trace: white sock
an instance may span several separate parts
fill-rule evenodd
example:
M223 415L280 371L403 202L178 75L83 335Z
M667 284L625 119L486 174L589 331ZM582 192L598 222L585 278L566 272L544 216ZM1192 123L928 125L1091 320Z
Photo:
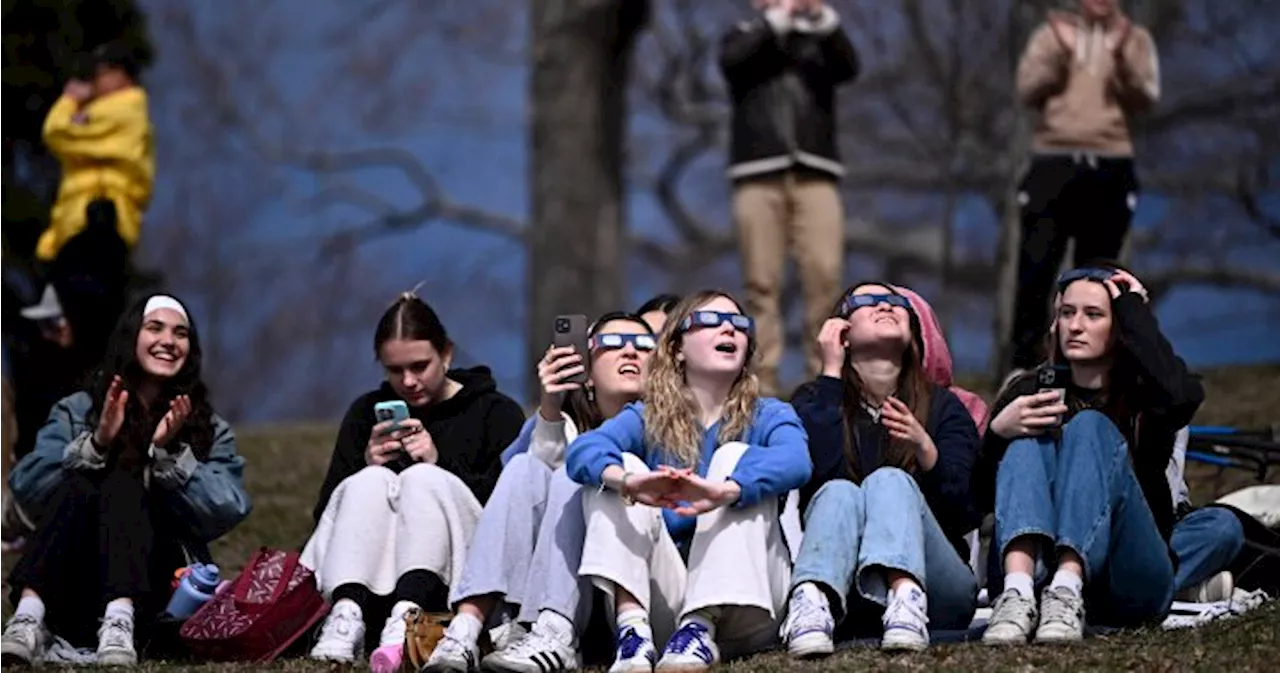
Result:
M476 644L484 626L476 617L466 613L459 613L452 620L447 629L447 635L460 642L470 645Z
M652 641L653 637L648 615L643 609L638 608L634 608L624 611L617 615L616 621L618 630L628 627L634 628L638 635L648 640Z
M531 630L553 638L565 645L571 647L575 645L576 637L576 631L572 621L555 611L545 609L540 611Z
M1078 575L1069 571L1059 569L1055 572L1049 588L1067 588L1077 596L1082 595L1083 579Z
M45 615L45 606L41 598L37 596L23 596L20 601L14 612L15 617L21 615L29 616L37 621L42 623Z
M1014 590L1024 597L1029 598L1034 597L1034 583L1031 575L1027 573L1015 572L1006 574L1004 585L1005 590Z
M403 643L405 634L404 621L405 614L411 610L419 607L417 604L409 601L398 601L393 607L387 620L387 627L395 623L399 627L393 632L389 634L386 627L383 631L383 637L380 641L379 646L393 645ZM390 639L386 638L391 635Z
M708 632L708 636L711 640L715 640L716 628L716 623L720 615L720 609L716 607L709 607L694 611L686 615L681 621L681 626L690 623L695 623L704 627Z
M897 589L891 590L891 599L898 597L916 606L923 612L927 612L927 597L923 589L915 581L907 580L900 583Z
M109 602L106 607L104 615L105 618L117 617L124 618L132 622L134 618L134 606L132 601L127 599L116 599Z

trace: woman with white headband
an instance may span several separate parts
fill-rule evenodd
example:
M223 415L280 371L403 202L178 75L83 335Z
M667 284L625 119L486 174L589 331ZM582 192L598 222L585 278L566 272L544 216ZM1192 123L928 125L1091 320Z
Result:
M164 608L174 570L187 565L190 557L209 562L208 543L231 530L250 513L251 505L242 481L243 459L238 455L231 427L213 412L201 374L201 348L195 327L183 303L168 295L153 295L122 316L110 340L104 360L87 389L57 402L37 438L35 449L15 467L10 483L22 512L38 526L10 577L15 611L1 639L5 664L40 664L52 633L79 647L97 642L97 664L136 665L135 612L141 629Z

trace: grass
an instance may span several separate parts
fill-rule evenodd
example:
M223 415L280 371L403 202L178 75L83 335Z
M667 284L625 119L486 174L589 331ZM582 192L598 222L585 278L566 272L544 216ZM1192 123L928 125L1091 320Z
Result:
M935 646L921 655L891 656L867 649L848 650L824 662L797 664L780 655L764 655L723 667L736 673L830 671L863 668L898 671L943 669L964 671L1113 669L1118 670L1274 670L1274 653L1280 650L1280 604L1279 600L1240 619L1191 631L1143 630L1090 639L1080 646L1054 648L1030 647L996 652L973 644ZM310 531L312 508L330 455L335 429L328 425L297 425L242 429L238 447L248 460L246 483L255 500L255 511L244 524L212 546L216 558L226 571L236 572L258 546L300 548ZM1263 427L1280 421L1280 365L1215 369L1206 374L1207 401L1196 423ZM1188 473L1198 503L1255 482L1246 472L1193 465ZM264 670L260 667L220 665L183 666L154 662L143 665L143 671L235 671ZM288 671L329 670L333 666L321 666L302 660L281 661L265 670ZM12 558L5 558L4 568L11 567Z

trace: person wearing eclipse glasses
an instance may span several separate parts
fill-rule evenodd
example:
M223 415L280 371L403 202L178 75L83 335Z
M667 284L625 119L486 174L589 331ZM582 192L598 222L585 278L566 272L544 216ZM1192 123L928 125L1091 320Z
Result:
M811 469L803 427L790 404L758 396L758 382L749 365L754 348L754 323L735 300L721 291L703 291L685 298L670 315L651 361L643 398L569 445L567 464L569 476L585 486L583 507L588 525L579 573L607 595L616 627L616 657L610 672L666 670L705 670L725 657L767 649L775 644L790 577L790 559L779 518L780 500L809 479ZM658 642L667 644L659 659Z
M784 636L792 656L810 658L833 653L836 623L843 622L858 636L864 629L882 634L882 648L889 650L922 650L929 644L928 625L947 629L966 628L976 610L977 580L967 562L970 553L964 536L981 522L968 487L979 441L976 424L957 395L928 381L924 364L924 340L920 320L906 296L884 283L863 283L849 288L817 336L823 363L821 376L798 390L791 400L808 434L815 474L800 494L806 528L795 567Z
M504 467L491 498L482 513L460 580L449 598L457 613L423 670L467 672L476 669L479 636L486 622L500 622L490 633L496 651L483 658L484 669L537 673L576 669L580 664L576 641L590 618L591 591L577 575L585 532L580 485L568 478L564 465L566 447L581 433L593 429L641 397L647 366L657 342L646 320L637 314L614 312L600 317L588 330L590 357L586 362L574 347L550 347L536 368L542 387L538 412L524 426L518 438L503 454ZM585 372L589 375L584 384L568 380ZM528 634L518 624L533 623Z
M1058 277L1049 362L1012 380L995 402L973 482L983 512L995 510L995 530L989 586L997 597L983 642L993 645L1020 645L1033 636L1037 642L1068 642L1081 640L1088 610L1089 623L1124 627L1161 620L1168 612L1175 590L1175 567L1169 544L1175 513L1165 475L1178 430L1189 423L1204 398L1203 388L1161 331L1140 280L1113 262L1095 262ZM1042 376L1056 366L1063 373L1054 390L1045 390ZM1051 577L1037 604L1035 593Z

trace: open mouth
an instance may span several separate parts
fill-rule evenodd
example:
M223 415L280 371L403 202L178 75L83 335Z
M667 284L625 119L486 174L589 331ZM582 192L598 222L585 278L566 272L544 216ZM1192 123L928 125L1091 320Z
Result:
M617 371L620 375L640 376L641 372L639 366L633 363L627 363L620 366Z
M733 354L737 352L738 348L736 344L732 342L723 342L715 346L715 350L722 353Z
M885 315L878 316L875 321L877 324L882 322L886 323L897 324L897 318L890 314L883 314Z

